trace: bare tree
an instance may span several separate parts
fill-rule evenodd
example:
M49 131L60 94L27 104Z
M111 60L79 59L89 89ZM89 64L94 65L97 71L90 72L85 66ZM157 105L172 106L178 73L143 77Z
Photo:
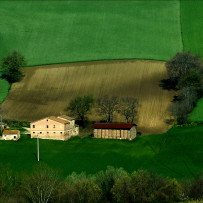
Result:
M119 109L119 113L125 117L127 123L132 123L134 122L136 117L137 117L138 109L139 104L137 99L133 97L125 97L127 98L123 98L122 97L120 107Z
M105 116L105 120L108 122L112 122L113 118L115 112L118 111L119 102L118 97L114 96L115 97L110 97L106 95L97 99L97 107L100 115L101 115Z
M58 173L51 169L45 165L40 165L36 167L35 167L32 175L25 178L24 181L23 187L25 195L29 201L34 202L42 203L46 203L50 201L50 199L52 199L59 185L59 180Z

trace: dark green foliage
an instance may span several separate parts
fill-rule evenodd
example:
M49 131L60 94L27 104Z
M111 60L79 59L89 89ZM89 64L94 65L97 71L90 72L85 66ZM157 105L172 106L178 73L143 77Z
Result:
M112 190L113 196L115 201L120 203L125 202L176 202L180 200L181 196L181 192L182 192L180 184L174 179L172 179L164 178L153 173L150 173L146 171L142 171L133 172L131 176L124 176L117 180Z
M17 200L20 202L38 202L42 203L53 202L87 203L108 202L117 202L121 203L128 202L134 203L139 202L165 202L169 203L182 201L181 202L192 200L203 200L203 179L201 174L194 179L188 180L181 184L175 179L165 178L155 173L142 170L135 171L129 175L123 168L117 169L109 166L106 171L102 171L94 175L86 175L85 173L77 174L74 172L66 178L61 178L58 172L54 169L50 168L43 164L36 164L31 174L21 174L18 178L7 168L1 168L0 179L0 202L16 202Z
M64 202L76 203L74 202L82 203L86 202L88 203L99 202L101 199L102 194L102 190L100 188L95 182L95 181L94 177L90 176L85 176L87 175L83 173L81 174L72 173L71 175L67 177L59 189L58 193L58 197L57 202Z
M93 106L94 102L94 100L93 96L89 95L87 96L79 96L72 100L71 101L68 107L67 108L68 111L73 115L82 120L83 123L86 118L86 116L90 111Z
M179 80L178 85L177 85L179 89L186 87L190 87L192 86L198 88L201 86L202 86L202 72L201 74L200 70L194 70L187 73L188 74L182 75L182 76Z
M187 117L190 112L191 112L195 105L198 98L196 90L194 87L187 87L180 90L179 95L176 102L175 100L174 104L173 102L169 108L170 111L172 116L177 120L179 124L182 124L186 122L187 121Z
M111 190L112 189L114 184L115 184L116 180L126 175L127 175L126 170L125 172L122 168L116 169L112 167L107 167L107 170L105 171L100 171L96 176L96 182L102 190L103 191L103 195L102 197L103 201L112 201L113 198Z
M188 52L183 52L185 53L177 53L171 60L166 63L166 67L168 72L169 78L169 84L174 86L174 88L178 87L180 90L179 95L175 101L173 102L169 108L170 111L172 116L176 119L179 124L184 124L187 120L188 114L192 111L195 106L197 102L198 98L201 98L203 93L203 65L200 59L200 56L194 56Z
M9 84L10 83L18 82L23 76L21 69L26 64L25 59L19 52L15 51L14 52L7 56L3 58L2 63L2 77L8 80Z
M194 199L199 199L199 200L203 199L203 173L200 173L200 174L196 176L196 177L193 181L191 185L189 190L189 194L188 194L190 198L196 200Z
M188 52L185 52L181 53L177 53L171 60L166 63L166 66L170 80L173 82L175 81L176 85L182 76L186 77L188 74L189 76L192 71L201 70L202 70L203 66L203 65L200 59L200 56L194 55L196 56L194 56Z

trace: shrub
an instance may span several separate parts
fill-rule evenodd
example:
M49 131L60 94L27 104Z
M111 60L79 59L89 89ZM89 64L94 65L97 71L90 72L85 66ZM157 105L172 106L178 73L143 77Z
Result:
M73 175L68 176L63 185L63 188L60 189L59 194L60 194L59 197L58 202L67 202L74 203L76 202L81 203L85 202L89 203L98 202L100 201L102 195L102 191L99 187L95 182L95 179L91 177L87 177L84 173L78 175L75 173L71 174Z
M26 65L25 59L19 52L15 51L14 52L7 56L3 58L2 63L2 77L6 79L9 83L13 83L18 81L21 80L21 79L23 75L21 69L22 67Z
M111 191L117 179L118 179L124 176L125 175L127 175L127 172L122 169L123 168L116 169L112 167L108 166L106 171L100 171L96 176L96 182L100 188L101 188L103 193L102 198L103 201L112 201L113 199L112 191Z
M171 60L166 63L166 67L168 72L169 77L172 83L173 83L177 84L181 77L185 75L186 75L192 71L199 70L201 71L203 67L203 65L200 59L200 56L194 56L189 52L185 52L181 53L177 53Z

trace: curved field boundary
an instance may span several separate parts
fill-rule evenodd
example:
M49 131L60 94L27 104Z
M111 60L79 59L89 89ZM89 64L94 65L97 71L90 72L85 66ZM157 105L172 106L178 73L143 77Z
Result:
M96 98L102 95L118 96L120 97L133 96L138 98L141 105L139 112L139 118L138 122L139 130L145 133L161 133L166 131L170 127L165 122L169 117L167 110L167 108L173 98L174 92L172 91L163 90L159 85L162 79L167 78L167 74L164 62L155 61L133 60L120 60L116 61L88 62L45 66L31 67L24 68L25 78L20 82L13 85L8 96L4 102L3 107L9 110L7 116L8 119L25 120L31 121L52 115L58 115L60 112L67 113L63 111L68 105L71 99L77 97L75 96L92 94ZM103 117L98 116L94 109L89 116L89 120L98 121ZM116 115L116 121L125 121L123 117Z

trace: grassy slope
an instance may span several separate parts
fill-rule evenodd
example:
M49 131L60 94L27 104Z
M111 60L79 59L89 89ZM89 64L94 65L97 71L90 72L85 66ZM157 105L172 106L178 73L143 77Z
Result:
M0 77L0 105L6 97L8 93L10 86L10 84L6 81L8 80L2 79Z
M195 108L189 116L189 120L192 121L203 121L203 98L201 98L198 102L196 107Z
M34 65L60 63L74 61L83 61L105 59L140 58L164 60L168 59L178 51L182 50L179 15L179 2L145 1L42 1L0 1L0 17L1 21L0 26L0 42L1 46L0 59L11 51L16 50L20 51L25 57L29 65ZM2 92L8 92L8 86L1 86ZM6 95L0 93L1 101Z
M202 59L203 59L203 12L203 1L199 1L195 0L197 1L181 1L181 18L184 49L186 51L191 51L191 53L196 54L200 54ZM190 116L190 120L195 121L203 121L203 99L200 99L197 106L194 110Z
M105 59L140 58L164 60L168 59L178 51L182 50L182 46L180 30L179 9L179 2L175 1L117 1L119 2L111 1L41 1L0 1L0 10L1 28L0 35L3 36L1 43L4 49L0 54L0 58L15 49L20 50L27 60L29 65L49 64L76 61L83 61Z
M197 126L199 127L172 129L168 133L160 135L153 135L137 138L132 142L128 141L93 139L84 139L76 138L66 142L60 141L40 140L40 155L41 161L46 163L52 167L61 169L64 176L74 171L78 172L85 171L88 173L95 173L106 168L106 166L111 165L117 167L122 167L130 172L139 169L147 169L155 171L166 176L175 177L179 179L191 177L201 171L203 166L202 161L203 154L201 149L202 145L202 141L203 126ZM0 164L9 164L14 169L18 171L30 171L32 167L36 162L34 154L36 151L36 139L22 139L17 142L11 141L0 141Z

